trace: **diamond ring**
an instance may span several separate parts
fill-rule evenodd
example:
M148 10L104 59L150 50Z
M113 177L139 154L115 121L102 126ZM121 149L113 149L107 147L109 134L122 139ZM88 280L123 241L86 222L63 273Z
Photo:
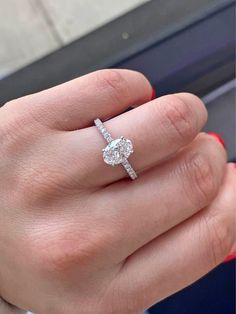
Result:
M124 168L132 180L133 180L137 178L137 174L130 164L128 160L128 158L133 152L133 146L132 142L128 139L125 139L122 135L121 137L117 139L113 139L111 135L106 128L100 119L95 119L97 120L94 120L95 125L101 134L108 144L107 145L102 151L103 151L103 158L105 163L110 165L113 166L120 164L122 164Z

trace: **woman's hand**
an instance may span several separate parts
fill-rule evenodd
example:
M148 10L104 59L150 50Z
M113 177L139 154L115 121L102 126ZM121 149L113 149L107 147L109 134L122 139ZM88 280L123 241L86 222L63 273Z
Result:
M207 115L205 107L197 97L186 93L166 96L150 101L152 89L148 81L141 73L125 70L101 70L48 90L12 101L0 109L0 200L0 295L8 302L24 309L43 314L85 313L122 314L139 313L147 307L192 283L224 260L231 251L235 238L236 171L232 164L226 165L226 155L222 146L213 138L205 134L197 135L206 121ZM107 144L92 123L97 116L103 120L110 118L105 124L114 137L124 136L131 139L134 145L134 153L130 158L131 162L140 177L132 183L121 166L111 167L103 162L101 149ZM123 113L130 105L136 105L136 109Z

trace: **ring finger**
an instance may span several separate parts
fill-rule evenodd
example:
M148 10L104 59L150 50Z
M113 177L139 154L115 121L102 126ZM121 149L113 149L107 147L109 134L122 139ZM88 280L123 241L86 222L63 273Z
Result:
M140 106L130 111L124 113L104 123L114 139L123 136L131 140L134 147L134 154L130 156L129 161L137 172L141 172L159 163L193 140L205 123L207 116L206 110L200 99L193 95L186 93L165 96ZM73 157L78 155L78 163L84 160L83 166L83 170L79 167L80 176L83 176L87 184L96 185L106 185L128 176L121 165L112 167L104 163L102 155L102 149L107 145L104 139L95 127L91 127L80 130L70 132L63 135L66 137L65 143L71 147L67 149Z

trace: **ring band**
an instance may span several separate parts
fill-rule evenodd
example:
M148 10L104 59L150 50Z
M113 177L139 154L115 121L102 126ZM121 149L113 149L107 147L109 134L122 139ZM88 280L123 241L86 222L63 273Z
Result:
M128 158L133 152L133 147L132 143L129 139L125 139L123 136L117 139L113 139L111 135L108 131L105 126L100 119L97 118L94 122L96 127L108 144L103 151L103 156L104 162L110 165L114 166L120 164L122 164L124 168L132 180L136 179L137 178L137 174L131 165L128 160Z

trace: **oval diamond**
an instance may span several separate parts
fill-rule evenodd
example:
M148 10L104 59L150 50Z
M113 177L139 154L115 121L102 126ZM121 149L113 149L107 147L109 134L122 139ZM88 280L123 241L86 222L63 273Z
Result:
M129 157L132 152L133 154L133 146L131 141L122 137L121 137L110 142L103 151L103 158L105 162L106 163L113 166L119 164L123 162Z

